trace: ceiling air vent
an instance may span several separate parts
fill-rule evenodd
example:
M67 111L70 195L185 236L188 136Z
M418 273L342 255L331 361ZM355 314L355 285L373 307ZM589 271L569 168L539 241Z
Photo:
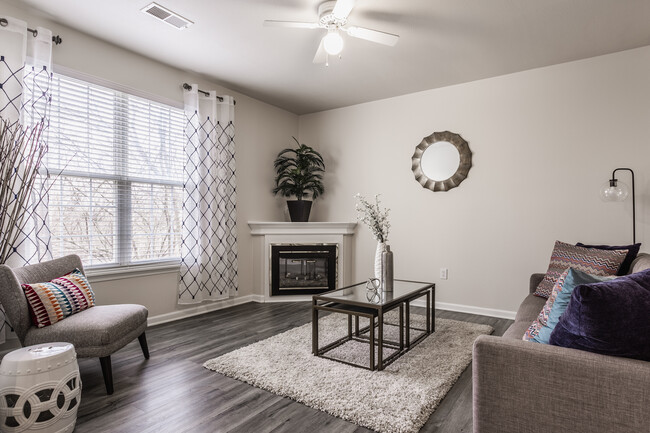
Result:
M193 23L179 15L164 7L154 2L140 10L172 26L177 29L181 30L186 28Z

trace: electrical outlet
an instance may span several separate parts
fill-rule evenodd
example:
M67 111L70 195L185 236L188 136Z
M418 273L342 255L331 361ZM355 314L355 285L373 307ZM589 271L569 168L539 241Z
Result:
M447 280L448 278L448 269L446 268L440 268L440 278L444 280Z

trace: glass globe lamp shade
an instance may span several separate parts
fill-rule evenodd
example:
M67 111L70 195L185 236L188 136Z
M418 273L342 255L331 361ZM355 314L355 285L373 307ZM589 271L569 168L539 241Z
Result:
M342 52L343 46L343 39L340 34L336 31L330 31L323 39L323 45L326 52L330 55L337 55Z
M610 180L605 183L601 188L600 192L600 196L603 201L624 201L628 197L629 193L629 187L624 183L620 181L616 180Z

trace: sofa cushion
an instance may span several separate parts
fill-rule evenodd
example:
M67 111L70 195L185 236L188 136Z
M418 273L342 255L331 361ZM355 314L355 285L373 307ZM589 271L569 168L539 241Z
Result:
M602 276L615 275L627 254L628 250L605 250L585 248L557 241L556 242L550 260L548 269L542 281L537 288L535 295L546 298L550 296L554 285L558 278L567 268L571 267L590 274Z
M527 326L539 315L540 311L544 305L546 300L542 298L529 294L524 299L520 305L518 310L516 314L515 321L520 321L527 322Z
M533 320L536 318L545 302L545 299L535 296L531 293L523 300L517 312L514 324L513 323L503 335L503 338L512 338L521 340L524 333Z
M529 341L546 344L549 344L550 335L557 324L561 316L565 311L568 305L575 287L582 284L587 284L610 280L616 278L615 276L609 276L605 277L592 275L570 268L560 277L540 315L546 316L542 324L528 337ZM546 312L548 304L551 303L550 309Z
M525 332L530 324L530 322L519 321L515 321L504 333L502 337L503 338L522 340L522 337ZM536 298L539 299L541 298Z
M554 345L584 350L607 355L620 356L650 361L650 269L608 281L577 286L574 290L567 308L550 336L550 343Z
M47 282L21 284L28 302L33 324L40 328L54 324L74 314L94 306L95 296L85 276L78 268L70 273Z
M630 270L630 266L637 256L641 246L641 243L636 243L631 245L623 246L595 245L587 245L579 242L575 245L587 248L593 248L605 250L628 250L627 254L624 260L617 271L617 275L621 276L628 274Z
M25 345L32 345L47 342L54 342L58 341L72 343L79 357L97 357L107 356L124 346L142 333L146 328L148 311L143 305L127 304L96 306L76 314L45 328L29 328L25 338Z

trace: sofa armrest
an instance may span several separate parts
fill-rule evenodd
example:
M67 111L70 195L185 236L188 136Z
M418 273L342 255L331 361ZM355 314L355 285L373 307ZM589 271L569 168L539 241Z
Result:
M650 254L646 253L639 253L635 259L630 266L630 273L634 273L642 271L650 268Z
M647 431L650 421L650 362L607 356L571 349L491 336L481 336L474 342L473 361L473 411L474 433L505 433L562 432L583 433L604 432L634 432Z
M535 273L531 275L529 283L529 293L534 293L536 289L539 284L543 279L545 275L545 273Z

